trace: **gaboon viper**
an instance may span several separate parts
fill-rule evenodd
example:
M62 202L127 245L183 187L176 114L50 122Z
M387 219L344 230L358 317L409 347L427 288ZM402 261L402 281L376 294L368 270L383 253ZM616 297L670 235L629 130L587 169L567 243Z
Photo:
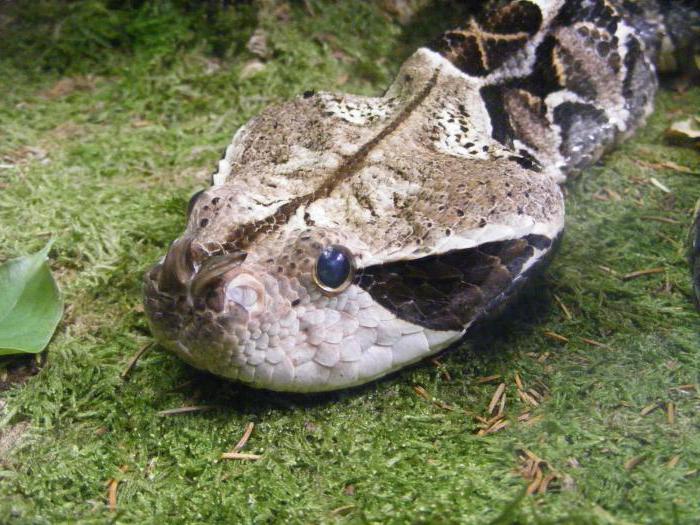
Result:
M527 0L492 4L485 14L444 35L406 60L391 87L379 98L310 91L284 104L268 108L237 131L219 163L211 187L192 197L186 230L145 277L145 307L154 336L165 347L195 367L260 388L301 392L332 390L362 384L429 356L460 340L475 322L497 313L547 260L564 228L564 201L560 185L570 174L588 166L642 124L652 108L657 82L655 63L666 46L690 39L699 15L685 4L602 0Z

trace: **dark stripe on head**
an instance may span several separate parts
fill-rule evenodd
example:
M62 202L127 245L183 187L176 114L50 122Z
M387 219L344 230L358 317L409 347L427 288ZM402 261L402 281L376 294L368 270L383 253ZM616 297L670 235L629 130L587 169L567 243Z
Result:
M521 269L534 254L534 249L551 249L552 242L549 238L539 235L529 235L520 239L492 242L472 248L410 261L402 261L368 267L358 272L356 283L370 294L373 299L403 320L428 328L438 330L461 330L469 323L488 315L517 291L524 281ZM529 272L542 264L536 264L525 273Z
M226 241L235 244L235 249L242 250L252 243L259 235L272 232L288 222L300 206L307 206L314 201L329 196L336 187L345 180L353 176L358 170L362 168L369 153L384 139L396 130L426 98L436 84L439 73L439 68L417 95L403 108L399 114L372 139L359 148L355 154L349 157L337 168L312 192L295 198L281 206L271 215L263 219L241 225L228 235Z

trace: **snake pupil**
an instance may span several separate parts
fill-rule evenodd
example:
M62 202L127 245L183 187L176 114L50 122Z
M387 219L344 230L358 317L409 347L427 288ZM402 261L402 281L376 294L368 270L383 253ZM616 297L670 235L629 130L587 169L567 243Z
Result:
M327 291L337 291L349 284L351 274L353 270L352 256L345 246L333 245L323 250L317 259L315 273L316 280L320 287Z

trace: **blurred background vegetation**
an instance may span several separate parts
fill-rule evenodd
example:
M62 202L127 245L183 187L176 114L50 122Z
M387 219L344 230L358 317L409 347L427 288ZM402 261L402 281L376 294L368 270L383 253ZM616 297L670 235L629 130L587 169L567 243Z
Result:
M105 56L115 52L128 56L138 53L145 53L166 60L179 50L202 46L204 52L220 58L235 54L243 49L255 26L256 8L250 1L204 0L171 0L154 2L145 0L38 0L29 2L11 1L0 4L0 31L2 35L2 55L16 64L40 71L51 71L61 73L81 73L86 71L108 73L112 64Z

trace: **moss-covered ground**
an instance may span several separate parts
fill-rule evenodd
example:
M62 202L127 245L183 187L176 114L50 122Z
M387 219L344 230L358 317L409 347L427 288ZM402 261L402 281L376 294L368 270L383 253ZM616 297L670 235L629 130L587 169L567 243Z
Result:
M700 192L700 158L696 152L666 144L663 129L700 108L700 90L662 91L648 125L604 160L567 184L568 230L556 260L511 313L448 354L361 389L313 398L260 393L197 373L162 351L154 348L137 363L126 382L119 377L132 355L151 340L141 306L141 276L183 228L188 197L203 186L235 129L263 107L311 88L380 94L410 50L435 31L433 21L449 22L439 1L405 27L370 2L276 2L261 15L254 5L237 5L208 19L202 10L173 1L106 10L104 1L6 3L0 16L0 260L38 250L52 237L51 266L65 294L67 309L39 374L0 393L0 523L388 523L697 523L700 519L700 318L693 307L684 250L691 209ZM244 45L258 24L267 30L271 56L256 74ZM256 426L243 452L262 455L258 461L221 461L221 453L232 449L249 421ZM505 384L504 420L483 436L490 401L501 383ZM209 411L167 416L159 411L192 405L212 407ZM657 272L625 280L627 273L651 269Z

